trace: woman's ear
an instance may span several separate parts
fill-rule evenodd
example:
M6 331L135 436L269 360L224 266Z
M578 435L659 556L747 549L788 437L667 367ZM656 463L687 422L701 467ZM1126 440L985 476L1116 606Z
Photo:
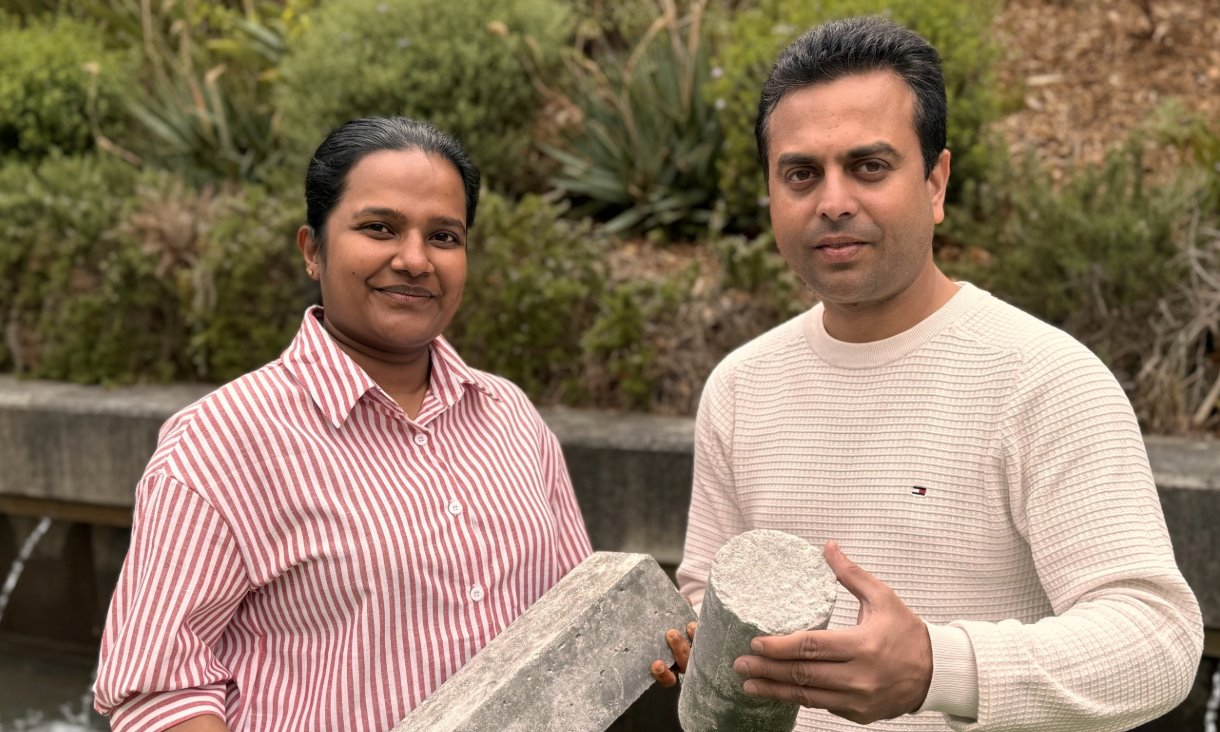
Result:
M303 225L298 229L297 238L297 246L303 257L307 274L311 279L318 280L321 272L320 247L313 230L309 225Z

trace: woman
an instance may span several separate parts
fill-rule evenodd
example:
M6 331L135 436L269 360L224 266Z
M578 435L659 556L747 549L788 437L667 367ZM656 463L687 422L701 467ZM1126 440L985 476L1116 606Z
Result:
M169 419L137 490L132 543L112 602L102 643L95 704L117 730L388 730L588 554L590 547L557 441L518 388L503 379L469 368L441 335L458 308L466 278L466 241L477 207L479 174L456 141L430 126L400 117L351 121L325 138L306 175L307 220L297 238L308 275L320 283L323 306L308 309L298 334L279 359L223 387Z

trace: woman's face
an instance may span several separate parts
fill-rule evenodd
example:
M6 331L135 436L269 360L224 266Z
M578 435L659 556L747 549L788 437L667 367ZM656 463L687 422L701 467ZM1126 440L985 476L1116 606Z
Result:
M345 192L326 219L324 243L320 250L307 227L302 227L297 240L312 277L320 282L327 329L348 352L382 361L399 362L414 359L449 325L460 303L466 276L466 204L464 187L457 168L445 158L416 150L383 150L365 155L348 173Z

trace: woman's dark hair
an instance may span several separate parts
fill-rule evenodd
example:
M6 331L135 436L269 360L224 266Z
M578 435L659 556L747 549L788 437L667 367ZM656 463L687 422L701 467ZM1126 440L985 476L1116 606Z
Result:
M929 175L946 144L947 105L943 72L939 55L925 39L912 31L881 17L858 17L828 22L811 29L787 47L778 57L762 90L755 131L759 155L765 177L768 173L768 123L777 104L787 93L815 84L832 82L849 75L889 69L899 75L911 89L914 100L914 124L920 143L925 175Z
M308 166L305 179L305 195L307 206L307 222L319 246L323 245L326 220L345 192L349 172L366 155L384 150L418 150L445 158L455 166L463 182L466 207L466 227L473 226L479 195L480 173L457 140L427 123L399 116L363 118L350 121L330 133L316 150Z

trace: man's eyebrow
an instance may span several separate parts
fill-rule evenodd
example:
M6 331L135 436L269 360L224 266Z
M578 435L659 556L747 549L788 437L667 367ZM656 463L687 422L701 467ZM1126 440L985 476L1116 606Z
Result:
M900 161L903 157L902 154L889 143L883 141L879 141L871 144L850 149L847 153L846 159L850 160L854 160L867 157L880 156L890 157Z
M793 166L804 166L818 163L818 159L808 154L791 152L792 153L784 153L778 156L776 160L776 167L781 168Z
M875 156L885 156L899 161L903 160L903 155L890 143L882 141L873 143L849 149L840 159L844 161L852 161ZM776 168L795 167L820 164L821 158L806 153L796 152L788 152L777 156L776 163Z

